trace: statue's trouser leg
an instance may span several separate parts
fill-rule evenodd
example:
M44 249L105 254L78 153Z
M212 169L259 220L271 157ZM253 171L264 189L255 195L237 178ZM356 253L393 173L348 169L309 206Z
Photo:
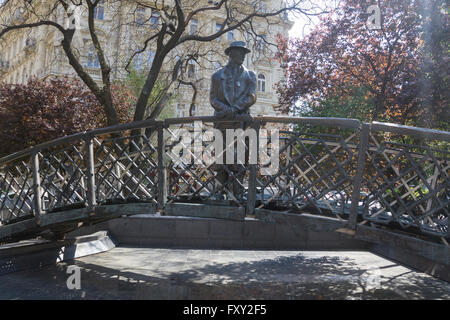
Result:
M216 164L214 166L217 173L216 177L216 181L215 190L218 194L217 194L220 198L225 199L227 193L225 189L228 189L227 185L228 179L228 173L224 167L226 165L222 164ZM214 125L215 128L220 130L222 134L223 140L223 152L224 150L223 158L225 162L225 152L226 144L225 140L226 134L226 124L218 123Z
M244 189L243 185L245 176L245 172L244 168L239 169L240 166L237 165L237 144L235 143L233 147L234 152L234 157L232 160L226 158L226 150L227 146L226 135L226 129L238 129L240 128L244 130L246 129L246 124L239 122L235 122L231 123L218 123L215 127L221 131L223 139L224 163L226 163L222 166L219 165L217 171L217 180L223 186L231 192L238 201L243 198ZM248 138L246 138L245 141L246 148L245 153L245 163L247 168L249 156L248 148L249 144ZM222 195L227 198L230 198L226 195L226 191L222 189ZM228 171L232 171L234 176L233 179ZM229 181L231 177L233 181ZM217 187L219 190L220 186Z
M228 178L228 174L225 169L218 169L217 172L217 176L216 180L217 180L216 186L216 190L221 190L220 195L220 196L224 198L226 193L226 191L221 187L224 186L225 186L226 189L226 186Z

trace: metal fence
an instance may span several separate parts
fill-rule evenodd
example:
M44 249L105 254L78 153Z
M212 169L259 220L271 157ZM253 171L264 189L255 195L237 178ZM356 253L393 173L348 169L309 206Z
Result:
M365 168L362 187L367 193L367 198L364 205L363 218L368 221L384 224L396 224L403 228L418 228L422 233L445 237L449 237L450 185L450 150L449 146L450 136L448 132L443 132L374 122L371 126L365 123L363 127L369 134L364 146L365 152Z
M296 212L306 211L333 215L348 222L349 227L355 228L358 223L371 223L416 230L422 233L442 237L449 237L450 183L449 145L450 133L441 131L382 123L365 124L353 119L315 118L254 117L250 122L241 122L241 128L252 128L256 133L257 163L246 161L232 165L222 165L209 161L205 154L214 155L213 146L216 139L207 134L216 125L224 122L212 117L192 117L153 121L145 121L90 131L54 140L5 157L0 160L0 225L10 224L24 219L39 218L47 213L77 208L121 203L142 202L154 203L161 212L168 203L189 202L244 207L249 216L259 208ZM178 134L183 129L193 138L189 143ZM187 150L187 161L180 162L178 156L182 149ZM253 151L248 142L243 144L247 155ZM276 137L264 129L279 128ZM269 171L274 159L276 163L275 171ZM199 122L205 125L199 129L194 125Z

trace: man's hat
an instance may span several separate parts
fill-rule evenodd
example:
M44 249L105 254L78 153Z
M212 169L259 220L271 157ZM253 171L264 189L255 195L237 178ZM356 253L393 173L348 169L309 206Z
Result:
M233 41L235 42L231 42L231 43L227 49L225 49L225 54L228 55L229 55L230 50L233 48L239 48L245 51L247 54L251 52L246 46L246 43L243 41Z

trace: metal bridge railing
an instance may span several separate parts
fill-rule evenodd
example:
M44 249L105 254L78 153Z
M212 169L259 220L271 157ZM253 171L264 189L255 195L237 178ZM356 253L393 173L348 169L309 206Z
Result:
M449 145L450 133L441 131L382 123L361 123L355 119L316 118L256 117L240 124L255 130L257 138L257 163L244 162L232 165L222 165L209 161L205 154L215 155L214 138L206 133L217 124L225 121L212 117L192 117L152 121L144 121L89 131L51 141L10 155L0 159L0 226L26 219L34 218L39 223L40 217L48 213L83 207L93 208L100 205L135 202L149 202L162 211L168 203L189 202L245 207L247 214L252 214L259 208L298 212L306 210L331 214L348 221L348 225L354 229L358 223L371 223L417 229L422 233L442 237L449 237L450 183ZM192 145L180 138L179 130L184 130L192 136ZM183 148L187 150L188 160L180 163L177 156ZM268 168L276 153L276 170L267 175ZM278 140L264 129L278 127ZM248 142L245 146L247 154L253 151ZM205 125L200 128L195 125L200 122Z
M362 187L368 193L364 206L363 220L383 224L396 224L404 228L418 228L422 233L449 238L450 184L450 150L449 146L450 134L446 132L374 122L371 126L364 124L366 130L370 132L365 143L365 167Z

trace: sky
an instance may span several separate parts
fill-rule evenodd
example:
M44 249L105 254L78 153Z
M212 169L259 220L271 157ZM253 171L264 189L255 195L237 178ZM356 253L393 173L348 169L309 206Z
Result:
M295 38L293 37L299 38L303 37L303 35L308 33L308 32L312 26L312 24L305 19L303 18L294 18L294 16L291 20L295 21L293 26L289 32L289 37L291 38Z
M289 37L303 37L304 35L309 33L309 31L313 29L315 24L319 22L318 16L313 16L309 19L303 15L296 15L290 14L289 17L290 20L295 22L294 25L289 32ZM341 0L316 0L312 1L306 0L304 2L304 8L312 11L310 12L321 12L329 10L329 9L337 6Z

